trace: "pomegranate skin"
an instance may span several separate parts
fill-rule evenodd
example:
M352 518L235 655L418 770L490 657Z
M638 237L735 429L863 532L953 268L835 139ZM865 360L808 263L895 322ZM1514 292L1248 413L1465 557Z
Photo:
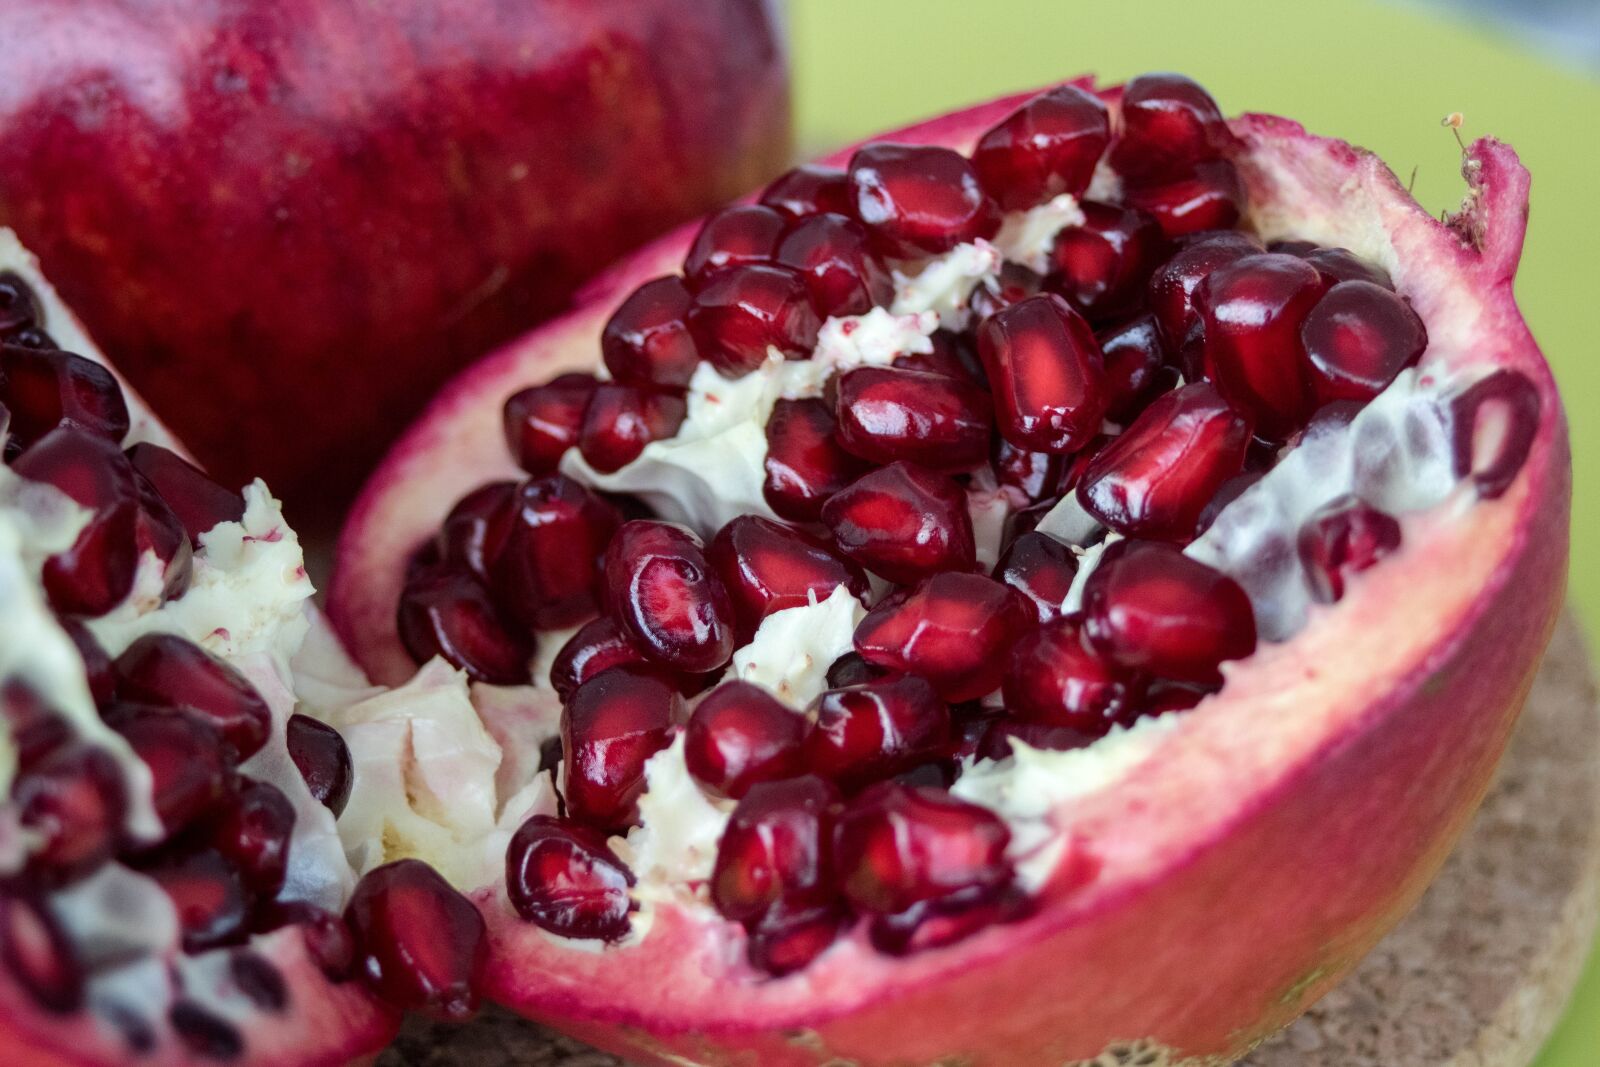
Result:
M345 500L382 449L454 370L562 307L579 283L624 250L775 175L789 157L788 85L778 23L764 0L602 0L450 5L447 16L430 0L355 5L338 0L157 0L132 7L118 0L16 0L0 7L0 41L14 42L0 94L0 224L14 227L106 350L221 482L236 486L259 474L293 505L329 507Z
M486 982L492 998L635 1062L809 1067L842 1060L870 1067L955 1060L976 1067L1056 1067L1146 1039L1177 1061L1228 1062L1295 1017L1336 983L1417 900L1478 803L1522 703L1562 599L1566 569L1571 470L1566 426L1549 372L1513 301L1511 284L1525 229L1528 176L1508 146L1484 139L1469 149L1470 200L1447 227L1416 206L1381 161L1342 142L1314 137L1290 120L1252 114L1231 123L1251 204L1324 225L1335 244L1377 227L1394 247L1389 268L1438 343L1421 366L1514 367L1542 398L1540 425L1521 471L1503 495L1480 502L1470 521L1407 548L1407 566L1371 569L1338 606L1295 638L1230 668L1226 687L1193 715L1175 717L1150 756L1113 789L1079 798L1056 810L1093 872L1047 883L1028 919L982 931L956 945L887 962L850 935L793 978L765 982L724 962L729 955L700 919L663 908L638 949L597 955L558 947L514 919L504 902L484 894L492 947ZM590 288L578 313L491 357L453 386L395 449L362 498L347 530L331 606L362 661L381 674L394 661L383 623L410 545L438 524L458 485L501 475L509 462L498 439L498 406L512 389L561 370L592 366L603 319L627 291L683 256L692 227L643 251ZM993 102L883 137L967 148L1030 94ZM1293 685L1295 716L1274 714ZM1221 893L1238 907L1214 908Z

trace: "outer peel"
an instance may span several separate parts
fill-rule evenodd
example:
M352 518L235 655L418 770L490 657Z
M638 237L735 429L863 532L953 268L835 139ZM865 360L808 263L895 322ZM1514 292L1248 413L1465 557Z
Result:
M1424 212L1377 157L1274 116L1246 115L1234 123L1257 228L1349 247L1384 264L1427 324L1431 341L1424 367L1513 366L1538 385L1545 416L1523 470L1502 498L1477 504L1468 523L1425 518L1402 550L1286 644L1267 647L1229 671L1226 689L1159 737L1146 760L1112 788L1081 797L1055 814L1075 848L1032 919L902 961L878 956L856 935L792 978L764 981L745 966L737 928L667 904L637 946L596 952L553 940L515 917L497 885L478 894L493 933L490 993L512 1007L600 1046L652 1063L1062 1065L1130 1046L1158 1050L1150 1063L1226 1063L1290 1020L1330 987L1414 904L1478 803L1520 708L1561 601L1566 569L1571 474L1566 425L1550 374L1513 301L1512 281L1525 230L1529 177L1507 145L1479 140L1463 162L1470 190L1461 213L1442 224ZM588 287L578 311L490 357L455 381L393 450L358 501L343 537L329 610L360 660L378 679L392 683L415 670L392 631L403 561L467 488L515 473L500 437L499 404L517 386L596 362L598 331L618 299L648 277L677 270L693 227L651 244ZM1013 96L886 135L965 148L1024 99Z

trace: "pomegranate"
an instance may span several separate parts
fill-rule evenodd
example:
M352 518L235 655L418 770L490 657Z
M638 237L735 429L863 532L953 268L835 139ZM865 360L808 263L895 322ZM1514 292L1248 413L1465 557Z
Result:
M455 369L565 306L580 283L623 251L774 175L789 155L788 83L779 19L765 0L549 0L453 12L443 33L436 4L422 0L351 7L336 0L163 1L134 13L117 0L17 0L0 11L0 41L30 43L9 60L0 112L0 219L34 249L88 324L193 449L230 487L260 473L296 507L334 517L383 448Z
M595 284L580 307L459 377L377 471L345 527L329 607L358 659L382 683L434 684L447 665L400 640L408 578L478 507L466 488L562 474L631 518L610 539L592 620L522 621L513 635L534 647L524 684L472 686L470 709L503 744L498 798L512 799L534 766L563 793L564 810L483 821L478 840L499 864L440 868L478 902L489 932L486 995L637 1062L1053 1065L1143 1056L1154 1062L1230 1062L1325 992L1420 894L1484 789L1554 620L1564 581L1570 482L1565 423L1550 376L1510 297L1526 210L1527 176L1506 146L1485 140L1468 149L1466 204L1439 222L1371 155L1265 115L1227 121L1206 91L1180 75L1147 75L1119 88L1076 82L899 130L778 179L758 200L646 247ZM504 433L507 400L594 372L617 316L670 283L693 295L682 317L700 362L649 385L684 402L684 420L620 467L602 470L556 430L539 439L540 467L518 471L526 438ZM571 537L543 548L553 574L592 575L594 541ZM529 724L532 706L561 708L565 745Z

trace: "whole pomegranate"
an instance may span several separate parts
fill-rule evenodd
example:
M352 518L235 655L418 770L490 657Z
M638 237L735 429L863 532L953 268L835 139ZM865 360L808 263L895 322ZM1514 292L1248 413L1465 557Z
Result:
M12 0L0 6L0 223L18 231L107 350L210 468L232 483L261 473L298 509L342 503L387 443L455 369L563 306L577 284L624 250L774 174L788 155L787 73L771 8L764 0L535 0L513 4L353 3L335 0Z

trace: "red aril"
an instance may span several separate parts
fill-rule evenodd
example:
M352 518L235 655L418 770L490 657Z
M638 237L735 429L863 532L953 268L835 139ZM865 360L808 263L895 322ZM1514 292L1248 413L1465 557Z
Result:
M760 196L760 203L795 216L805 216L823 213L850 214L852 202L848 174L843 168L804 164L784 173L770 183Z
M792 909L827 904L836 893L832 878L831 849L839 796L831 784L812 775L753 785L734 810L720 843L710 886L712 903L723 916L738 922L756 923L781 904Z
M1297 537L1297 549L1315 600L1333 604L1342 598L1347 576L1366 570L1399 548L1402 538L1400 523L1392 516L1353 497L1345 497L1329 503L1316 511L1302 524Z
M1085 223L1061 230L1050 253L1051 274L1047 283L1050 289L1064 297L1081 313L1092 320L1101 321L1130 310L1142 294L1150 275L1162 257L1166 244L1155 218L1141 210L1087 200L1080 205Z
M702 288L717 272L739 266L771 263L788 220L785 213L764 205L740 205L717 212L707 219L689 250L684 263L684 274L695 289Z
M81 742L67 742L32 761L11 783L10 800L15 805L19 826L39 838L28 859L29 873L47 884L62 884L90 873L111 857L121 842L123 813L128 797L116 759L103 749Z
M402 591L397 617L397 631L409 655L420 666L437 655L478 681L502 685L522 684L528 680L533 646L532 638L510 619L490 597L482 583L466 571L443 564L424 567L411 575Z
M682 527L650 520L635 520L623 525L611 541L604 558L604 578L610 610L633 642L651 660L669 668L691 673L703 673L726 665L735 644L732 601L704 555L699 539Z
M0 894L0 962L11 977L21 985L33 1002L54 1015L64 1015L78 1011L84 1000L84 972L71 941L46 906L32 897L19 893Z
M416 859L402 859L371 870L361 878L346 908L345 919L356 942L358 967L367 981L395 1005L443 1019L465 1019L477 1010L479 983L487 951L485 923L473 904L449 885L436 871Z
M1199 163L1214 158L1234 146L1234 139L1214 99L1205 89L1184 75L1164 72L1141 75L1128 82L1121 93L1121 127L1109 159L1119 173L1143 186L1177 178Z
M750 927L747 954L752 966L776 978L803 969L836 941L844 916L841 908L833 904L815 907L792 909L780 903Z
M1087 322L1060 297L1050 293L1025 300L986 319L979 328L979 350L995 395L997 429L1011 444L1033 451L1068 453L1083 447L1100 429L1107 403L1102 355Z
M1127 202L1155 219L1166 238L1177 238L1209 230L1225 230L1238 224L1245 210L1245 191L1243 183L1234 165L1224 159L1199 163L1191 174L1165 185L1132 187L1127 193Z
M1106 417L1114 422L1127 424L1156 396L1177 385L1177 374L1167 365L1168 357L1153 315L1145 313L1097 333L1096 338L1101 350L1105 366L1104 386L1108 399Z
M563 453L578 442L587 410L598 384L593 375L572 373L559 376L547 383L520 390L506 399L503 409L504 432L511 455L524 470L536 476L553 475Z
M576 820L607 830L625 826L635 818L635 801L644 788L644 763L670 742L674 726L682 717L682 698L671 686L646 671L629 667L614 667L601 672L579 686L562 708L561 737L564 754L562 788L568 814Z
M968 307L975 320L979 322L997 312L1038 294L1044 287L1046 279L1026 266L1006 261L997 275L979 279L968 299ZM969 376L959 365L950 365L949 357L955 354L953 345L937 347L933 354L910 354L897 359L896 366L911 366L915 369L938 369L945 373L953 373L960 378ZM918 365L923 363L932 364L937 362L944 365L940 367ZM984 380L980 369L977 379L981 385Z
M642 285L626 299L608 321L601 335L601 351L607 368L616 381L646 389L686 387L701 359L686 323L692 296L683 278L668 275Z
M215 850L203 849L189 853L179 852L161 856L151 863L141 867L141 873L155 881L171 900L176 911L184 948L194 952L244 940L250 902L237 868Z
M329 808L336 817L342 813L350 795L353 783L353 765L350 751L342 736L332 727L304 714L293 714L286 723L286 743L289 754L315 800Z
M885 255L904 257L948 251L959 244L993 236L1000 224L1000 211L983 187L973 163L949 148L874 142L857 150L849 162L853 214L870 230L877 245Z
M893 281L888 270L871 251L869 234L859 223L841 214L825 213L800 219L790 226L778 246L774 257L776 262L799 272L804 280L813 306L820 317L863 315L876 306L888 306L894 295Z
M996 888L1010 880L1012 873L1004 854L1011 835L1004 822L987 808L955 799L942 790L885 783L872 788L851 802L841 818L835 844L835 859L841 891L857 908L872 914L898 914L919 903L946 897L961 891Z
M629 916L634 906L628 892L635 882L632 874L596 831L546 815L536 815L523 824L512 838L506 857L506 887L512 905L521 917L560 936L580 939L619 940L629 931Z
M199 547L199 537L224 522L241 522L244 514L244 501L240 493L223 488L198 468L171 450L150 442L141 442L128 449L126 454L132 465L149 483L178 518L194 547Z
M1481 499L1494 499L1502 496L1523 466L1534 443L1542 406L1540 394L1530 379L1517 371L1501 369L1479 380L1455 399L1452 414L1454 472L1458 478L1471 477Z
M803 715L785 706L762 687L749 682L734 680L721 683L702 698L690 716L685 733L685 758L689 772L703 788L714 795L740 798L757 782L787 778L803 771L802 746L810 726Z
M587 407L576 445L584 460L596 470L605 473L613 472L634 461L650 442L672 437L686 418L686 403L680 395L627 385L602 383L596 387Z
M816 343L821 321L811 302L806 278L793 268L764 265L744 265L719 272L698 292L688 313L688 323L702 356L726 377L737 378L749 373L765 362L771 348L787 359L804 359Z
M1194 306L1194 291L1213 270L1262 251L1260 243L1248 235L1231 229L1197 234L1152 274L1148 285L1147 300L1168 351L1175 354L1201 320Z
M866 474L827 500L820 517L841 552L867 569L897 583L910 583L940 570L973 570L976 558L971 519L961 487L947 477L901 460Z
M992 402L986 392L966 379L900 368L862 367L844 373L837 382L837 440L848 451L873 463L888 463L903 459L933 470L953 473L981 465L987 456L993 421Z
M830 405L820 398L777 400L766 428L767 450L764 465L763 498L778 516L796 522L816 522L826 501L867 471L867 463L841 448L836 438L837 422Z
M446 564L470 571L479 581L491 581L491 571L503 548L511 529L517 505L518 485L508 480L486 484L461 498L442 522L437 540L439 559Z
M117 704L103 713L108 725L122 736L152 775L152 798L157 816L169 835L182 829L214 806L223 794L227 769L221 732L209 723L183 712L129 704Z
M1081 197L1111 136L1107 108L1096 96L1075 85L1063 85L1039 94L980 137L972 153L972 161L983 185L1006 211L1027 209L1063 193Z
M1320 247L1313 245L1294 253L1315 266L1327 286L1331 287L1341 282L1352 281L1365 281L1393 291L1394 283L1386 270L1342 247ZM1274 251L1285 250L1278 247L1279 241L1269 250Z
M748 641L762 620L772 613L826 600L836 588L843 586L859 599L868 594L868 581L862 569L815 536L757 516L742 516L725 525L710 545L706 556L732 601L739 641Z
M259 750L270 735L272 723L271 710L247 679L230 665L188 641L174 635L156 633L139 638L114 661L118 693L123 699L182 710L202 718L216 728L239 760L247 758Z
M1043 533L1030 531L1015 538L995 566L994 577L1021 593L1030 602L1040 623L1059 617L1077 572L1077 558L1068 546Z
M237 872L245 887L260 898L271 899L283 887L295 817L294 808L281 791L269 783L241 777L212 819L207 835L208 842Z
M579 685L610 667L647 664L647 657L631 643L622 627L613 617L601 616L585 624L575 632L561 648L552 663L549 674L550 683L563 701L568 700Z
M52 430L66 424L119 444L129 431L129 413L119 385L108 369L94 361L68 352L36 349L0 343L0 402L9 412L7 452L20 452Z
M1012 651L1004 679L1003 694L1007 711L1027 721L1065 727L1093 736L1104 734L1117 724L1125 724L1133 719L1141 688L1138 677L1116 667L1088 647L1082 634L1082 620L1070 616L1053 619L1021 639Z
M1025 598L1009 586L982 575L949 572L932 575L903 596L889 598L869 612L855 630L855 647L866 660L883 668L917 675L931 682L945 701L958 702L977 699L998 688L1010 647L1033 623L1035 612Z
M815 726L806 739L806 765L813 772L849 788L857 788L912 767L939 752L949 737L949 713L932 685L915 675L901 675L825 692L814 702Z
M496 599L515 618L534 629L549 629L572 625L589 617L595 609L600 582L600 560L621 520L617 507L577 482L559 474L551 477L530 479L519 486L509 533L493 569L492 584Z
M1339 400L1370 401L1392 382L1401 370L1417 361L1428 343L1425 327L1410 306L1392 291L1368 281L1348 281L1332 285L1312 309L1301 326L1300 338L1307 359L1314 402L1319 406Z

